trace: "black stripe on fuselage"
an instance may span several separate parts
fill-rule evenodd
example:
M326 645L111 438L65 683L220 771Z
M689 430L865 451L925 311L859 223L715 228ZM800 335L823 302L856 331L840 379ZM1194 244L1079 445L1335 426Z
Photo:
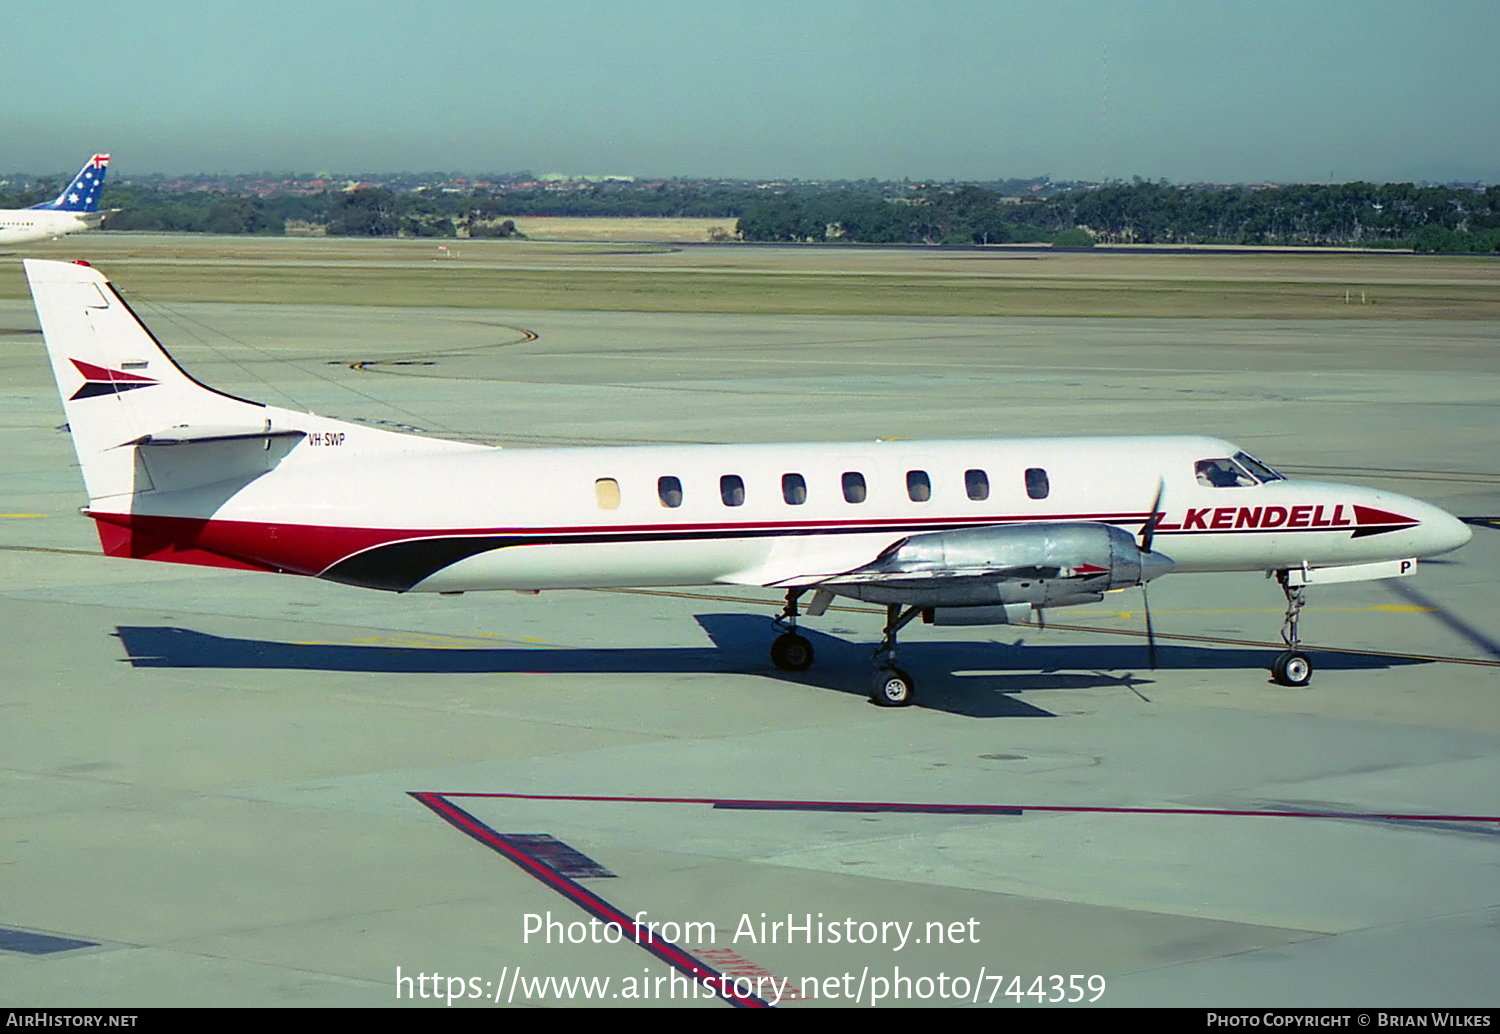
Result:
M482 553L512 547L581 544L681 542L817 535L841 535L884 532L897 536L980 527L1015 526L1026 523L1048 523L1040 519L1023 522L997 521L992 525L967 522L937 522L893 528L887 525L808 528L748 528L730 526L698 530L631 531L580 533L552 532L536 534L449 536L412 539L372 547L336 562L320 574L321 578L354 586L404 592L448 566ZM1400 528L1364 529L1341 527L1337 528L1253 529L1171 532L1175 535L1228 535L1270 532L1295 533L1339 531L1372 534ZM1146 518L1114 518L1079 522L1130 526L1143 524Z
M934 522L893 527L880 525L797 528L747 528L731 526L694 530L631 531L578 533L554 532L527 535L463 536L413 539L376 546L340 560L319 575L325 579L361 587L405 591L449 565L485 552L517 546L704 541L814 535L839 535L886 532L900 538L911 534L991 526L962 522ZM1103 520L1092 523L1141 524L1145 518Z

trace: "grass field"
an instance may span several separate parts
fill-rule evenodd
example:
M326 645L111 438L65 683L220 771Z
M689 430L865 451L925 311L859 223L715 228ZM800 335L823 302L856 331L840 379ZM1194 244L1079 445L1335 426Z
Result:
M881 315L1453 319L1500 319L1500 260L1383 254L1183 255L727 246L686 248L618 243L511 241L449 241L446 254L432 241L84 234L23 249L0 264L0 298L27 296L17 256L87 258L100 266L127 295L147 300L629 311Z
M710 241L710 231L717 229L733 234L736 222L735 218L584 218L513 216L517 229L531 240L554 241L656 242L666 243Z

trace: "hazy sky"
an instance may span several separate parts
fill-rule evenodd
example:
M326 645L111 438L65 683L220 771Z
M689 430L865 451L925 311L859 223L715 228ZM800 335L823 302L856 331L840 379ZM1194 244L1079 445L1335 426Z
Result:
M117 172L437 169L730 177L988 179L1022 176L1230 181L1466 179L1500 183L1500 0L489 0L254 0L129 0L69 7L50 0L6 0L0 7L2 108L0 171L69 172L94 150L112 151Z

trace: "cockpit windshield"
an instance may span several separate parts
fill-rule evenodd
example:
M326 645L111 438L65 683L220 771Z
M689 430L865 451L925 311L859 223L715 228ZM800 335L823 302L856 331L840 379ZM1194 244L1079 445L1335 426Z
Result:
M1242 451L1236 454L1234 458L1237 463L1260 481L1264 483L1273 481L1284 480L1283 476L1268 466L1246 453Z
M1227 487L1248 487L1258 483L1252 476L1240 467L1233 459L1225 458L1202 459L1195 463L1195 472L1198 483L1206 487L1222 488Z
M1284 479L1281 475L1244 452L1239 452L1232 458L1212 458L1199 460L1195 464L1195 472L1198 483L1206 487L1246 487Z

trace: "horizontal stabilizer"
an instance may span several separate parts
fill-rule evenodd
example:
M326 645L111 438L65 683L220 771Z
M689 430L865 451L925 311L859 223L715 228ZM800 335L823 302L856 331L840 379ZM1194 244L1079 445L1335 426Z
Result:
M240 427L219 427L183 425L152 433L122 443L122 446L176 446L216 442L243 441L269 441L273 439L302 439L308 435L305 430Z

